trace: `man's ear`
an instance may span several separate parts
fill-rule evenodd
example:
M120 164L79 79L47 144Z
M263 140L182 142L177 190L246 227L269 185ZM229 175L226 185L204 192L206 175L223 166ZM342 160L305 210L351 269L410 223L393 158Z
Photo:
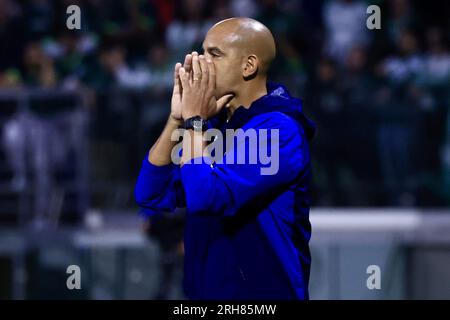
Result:
M259 61L257 56L253 54L252 54L248 56L245 62L245 64L243 72L243 77L246 79L250 79L255 77L257 73L258 69Z

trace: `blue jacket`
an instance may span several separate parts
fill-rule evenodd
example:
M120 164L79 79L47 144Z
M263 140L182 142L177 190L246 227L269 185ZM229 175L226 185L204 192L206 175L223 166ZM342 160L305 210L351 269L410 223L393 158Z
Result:
M150 216L162 211L172 211L177 207L186 207L187 214L184 238L185 252L185 264L184 287L187 298L195 299L308 299L308 285L311 261L309 247L311 228L309 220L309 210L310 204L309 187L311 172L308 142L314 134L314 124L303 115L301 100L291 97L284 86L268 83L268 94L254 101L248 109L241 107L237 108L227 123L223 111L210 122L224 133L226 129L279 129L279 171L273 175L261 175L262 164L243 164L211 163L206 160L200 164L194 164L194 159L180 167L174 164L155 166L144 159L135 190L135 197L144 214ZM233 157L239 148L252 148L247 139L243 144L234 146L233 150L227 150L225 156ZM268 134L265 140L268 150L271 144L272 134Z

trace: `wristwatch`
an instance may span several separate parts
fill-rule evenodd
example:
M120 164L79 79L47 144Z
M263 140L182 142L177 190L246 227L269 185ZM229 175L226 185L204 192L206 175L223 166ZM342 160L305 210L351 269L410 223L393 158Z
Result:
M192 129L195 131L199 131L203 132L207 130L208 128L208 120L204 119L203 119L199 116L193 116L195 117L188 118L188 119L184 121L183 128L186 129Z

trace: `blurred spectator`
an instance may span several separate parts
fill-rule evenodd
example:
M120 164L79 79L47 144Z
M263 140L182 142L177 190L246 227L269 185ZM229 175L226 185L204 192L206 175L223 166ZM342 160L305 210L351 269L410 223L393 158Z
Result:
M442 32L439 28L431 28L426 31L427 50L424 56L424 60L420 74L418 74L418 83L429 88L443 89L448 95L448 85L450 82L450 52Z
M86 20L87 28L92 32L107 36L113 35L119 33L123 28L127 21L126 11L125 7L126 1L120 1L94 0L88 0L86 4L86 14Z
M297 27L299 20L303 20L301 13L300 6L298 1L287 0L283 1L277 0L264 0L260 2L260 7L256 14L255 19L262 22L269 28L275 39L286 38L293 33L301 33L302 29ZM295 42L290 44L295 45Z
M39 43L32 42L25 48L24 59L24 71L23 69L24 77L24 83L29 86L46 87L50 87L55 86L57 80L53 60L45 55Z
M187 52L191 52L195 47L198 51L203 41L205 35L208 29L212 26L213 22L205 17L205 0L185 0L179 2L176 7L176 17L170 24L167 30L166 39L167 44L172 53L176 56L183 56Z
M356 110L364 108L369 111L371 102L366 98L370 96L374 89L374 80L370 72L367 67L367 51L362 47L354 47L350 50L345 63L342 79L346 98L346 103L348 107Z
M20 73L17 69L11 68L7 70L2 72L0 70L0 88L10 88L18 86L21 84L21 80Z
M165 93L170 92L173 84L173 64L168 51L164 43L155 43L148 51L146 61L138 61L133 68L128 67L123 61L116 66L116 74L118 85L125 88L136 89L150 89L156 93Z
M9 0L0 0L0 73L6 69L19 67L21 61L23 48L24 48L25 37L23 27L24 20L22 11L19 5L13 1Z
M81 79L84 84L93 89L103 93L117 84L117 75L118 71L124 68L128 68L126 61L126 50L122 45L105 43L100 48L97 55L87 58L85 62L85 69Z
M82 74L83 66L83 59L84 53L80 50L79 43L80 38L78 34L72 33L66 31L61 34L58 39L59 45L60 43L61 52L56 58L56 63L58 71L59 76L64 87L71 87L76 86Z
M366 11L367 6L364 2L357 0L330 0L325 6L323 12L323 17L326 30L326 36L325 49L327 53L333 57L340 63L345 63L347 55L350 50L353 46L363 46L369 43L368 29L366 27L366 20L367 16Z
M174 17L174 14L175 0L151 0L152 3L155 8L157 19L158 24L160 27L163 34L166 30L166 29Z
M158 93L168 92L170 93L173 86L173 72L174 64L170 57L170 53L164 43L158 43L152 46L148 52L148 58L149 71L152 80L149 86Z
M413 99L411 93L414 89L413 84L423 65L423 58L419 51L416 34L409 30L403 30L396 44L395 53L383 61L377 70L380 80L380 85L376 93L375 103L379 117L379 123L377 135L381 169L384 187L387 191L390 205L415 205L413 192L416 182L413 176L414 168L417 164L414 151L419 152L418 148L422 147L414 137L418 132L418 123L419 101Z
M344 140L351 141L359 146L358 151L351 158L347 159L347 166L352 169L349 170L350 178L358 179L348 184L353 185L361 184L362 181L371 181L375 182L374 174L377 170L378 161L376 160L377 154L373 147L376 143L376 119L374 116L374 108L372 96L376 89L376 84L375 80L367 66L368 62L368 54L365 48L357 45L349 50L341 76L343 97L344 101L345 109L343 113L347 116L343 123L349 123L341 129L347 138ZM355 198L364 199L364 194L358 194ZM350 123L349 119L358 119ZM359 190L364 189L360 186Z
M254 18L258 15L259 10L258 6L254 0L231 0L230 2L230 6L231 16L242 16Z
M444 133L445 140L441 150L442 170L442 181L443 179L442 188L442 195L450 204L450 112L447 111L446 123L446 127Z
M39 39L47 35L52 33L55 21L55 12L54 7L52 1L48 0L30 0L25 7L24 15L25 13L25 24L24 29L27 31L29 39Z
M296 96L301 96L304 91L304 87L307 80L307 75L305 66L301 56L297 50L288 39L279 37L277 48L277 60L271 67L270 73L272 77L276 77L277 81L284 83L290 83L290 93Z
M321 127L312 146L313 153L315 157L314 166L315 179L318 189L316 192L321 195L317 201L321 205L329 205L339 203L344 199L339 177L346 166L345 154L346 142L340 138L336 138L335 132L341 132L344 119L342 111L343 111L344 103L342 96L342 88L336 66L333 60L326 58L322 58L316 65L315 72L310 83L306 91L307 93L305 106L309 114L311 114L314 120L321 123ZM331 162L327 159L333 159Z
M219 21L235 16L233 15L232 15L230 6L227 0L216 0L214 3L213 7L213 11L211 17L211 21Z
M28 189L33 191L33 211L31 215L38 228L48 222L58 209L53 207L56 200L64 190L56 184L55 173L66 166L69 153L75 151L72 157L80 154L83 141L79 136L83 134L86 123L86 115L82 110L62 111L55 110L53 114L45 115L39 115L33 112L25 111L17 111L4 125L2 135L2 143L6 158L12 170L13 174L10 184L12 191L22 192ZM60 108L65 107L60 104Z
M399 39L402 37L403 30L411 29L416 23L413 9L409 0L391 0L388 1L389 19L386 20L387 34L391 47L402 40Z
M423 151L427 156L418 159L423 159L420 164L421 171L426 173L427 181L434 181L428 184L430 189L437 190L433 193L441 194L450 200L450 193L446 192L441 192L438 190L446 190L446 185L441 183L440 179L435 177L439 174L436 168L443 168L442 174L445 174L448 167L449 137L450 119L449 114L450 108L450 53L448 47L448 41L444 36L443 31L435 26L426 30L425 36L427 49L424 55L424 60L421 71L417 77L414 95L419 102L422 110L420 131L427 132L426 138L422 138Z
M396 45L396 52L385 60L380 66L379 70L393 86L400 86L410 84L422 69L423 59L419 51L416 34L409 30L404 30L401 34Z

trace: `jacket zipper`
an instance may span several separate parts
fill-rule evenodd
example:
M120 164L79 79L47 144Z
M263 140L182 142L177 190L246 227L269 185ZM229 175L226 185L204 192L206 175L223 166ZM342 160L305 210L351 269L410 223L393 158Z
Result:
M239 270L242 277L244 281L246 280L245 276L241 268L239 266Z

